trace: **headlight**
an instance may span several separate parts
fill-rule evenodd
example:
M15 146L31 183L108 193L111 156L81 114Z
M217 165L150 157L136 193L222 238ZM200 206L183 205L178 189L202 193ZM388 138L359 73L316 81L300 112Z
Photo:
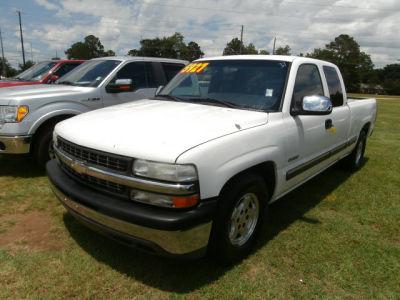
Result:
M194 165L188 165L172 164L153 162L145 160L137 159L133 165L133 174L139 176L148 178L161 180L173 182L183 182L196 181L198 178L196 169Z
M24 105L20 105L22 106L0 106L0 122L9 123L18 123L22 121L26 116L29 112L29 107Z

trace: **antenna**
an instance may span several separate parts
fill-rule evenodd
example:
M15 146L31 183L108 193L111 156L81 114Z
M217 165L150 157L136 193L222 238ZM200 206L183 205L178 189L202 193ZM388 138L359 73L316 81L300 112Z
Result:
M273 49L272 53L274 56L275 52L276 38L277 37L274 37Z
M23 37L22 26L21 17L21 13L19 10L17 11L19 19L20 34L21 44L22 51L23 63L24 68L25 66L25 57L24 44Z
M241 29L240 44L240 54L242 54L243 46L243 33L244 27L245 26L241 25Z
M4 51L3 46L2 33L0 28L0 42L1 46L2 58L2 73L5 78L6 75L6 67L5 62Z

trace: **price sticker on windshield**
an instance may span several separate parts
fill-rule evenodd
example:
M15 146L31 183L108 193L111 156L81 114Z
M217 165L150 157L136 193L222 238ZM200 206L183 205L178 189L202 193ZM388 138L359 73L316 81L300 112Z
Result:
M181 70L180 73L199 73L203 72L203 70L210 64L208 63L192 63L188 65Z

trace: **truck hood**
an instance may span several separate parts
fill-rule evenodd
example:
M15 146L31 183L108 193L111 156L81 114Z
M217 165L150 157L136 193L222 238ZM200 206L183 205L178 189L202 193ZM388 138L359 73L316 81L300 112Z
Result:
M111 107L83 114L59 123L56 127L55 132L65 139L76 144L101 151L137 158L173 163L179 155L191 148L220 137L267 123L268 119L268 113L242 110L206 105L177 102L152 100L141 100L134 102Z
M6 88L0 89L0 101L2 100L27 101L39 99L57 98L62 97L67 95L72 96L81 94L94 89L91 87L81 87L64 85L50 84L36 84L38 85L17 86L10 88Z

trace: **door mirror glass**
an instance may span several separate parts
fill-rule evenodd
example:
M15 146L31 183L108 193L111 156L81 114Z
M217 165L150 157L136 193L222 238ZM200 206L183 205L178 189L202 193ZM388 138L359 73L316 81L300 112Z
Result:
M113 93L130 92L134 90L133 84L132 83L132 79L118 79L113 83L109 83L106 88L106 91L109 93Z
M314 95L310 96L305 96L302 101L302 106L301 110L298 114L307 115L326 115L331 113L332 109L332 103L330 99L324 96L318 95Z
M156 91L155 93L155 97L156 96L161 92L164 87L165 86L159 86Z

